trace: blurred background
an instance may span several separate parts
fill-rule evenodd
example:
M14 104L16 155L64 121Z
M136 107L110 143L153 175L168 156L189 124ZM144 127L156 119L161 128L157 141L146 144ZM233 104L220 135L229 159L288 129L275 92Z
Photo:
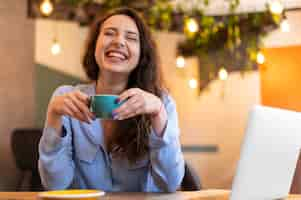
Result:
M139 10L151 27L158 46L159 54L166 83L177 104L181 133L181 141L185 158L195 168L201 179L203 189L214 188L230 189L239 156L239 152L249 110L255 103L301 111L301 93L299 87L301 81L301 0L188 0L34 0L0 0L0 97L0 191L17 190L24 175L22 168L18 167L18 160L13 150L12 133L17 129L42 129L49 98L56 87L63 84L74 84L87 81L81 66L81 59L89 25L95 16L115 7L128 6ZM293 189L298 192L300 176L297 169ZM22 145L24 152L38 147ZM29 133L26 140L31 140ZM30 157L22 158L27 161Z

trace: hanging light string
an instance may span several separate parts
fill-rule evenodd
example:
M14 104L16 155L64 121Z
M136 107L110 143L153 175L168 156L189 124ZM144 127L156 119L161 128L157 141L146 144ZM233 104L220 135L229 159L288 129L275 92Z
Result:
M53 34L54 32L52 43L51 49L51 53L54 55L57 55L61 53L61 46L58 39L58 23L57 21L53 21Z
M290 25L287 18L284 14L285 9L282 0L270 0L268 3L268 7L271 13L275 15L283 15L280 22L280 27L281 31L285 33L290 32ZM200 30L199 20L193 17L187 17L184 22L185 26L184 27L184 32L191 36L197 34ZM57 55L61 53L61 45L58 39L58 24L55 19L53 23L53 34L54 34L51 47L51 52L53 55ZM54 11L54 7L53 0L43 0L40 6L40 10L43 15L47 17L51 15ZM228 73L225 67L221 67L218 72L218 78L221 80L228 80ZM177 68L186 68L185 58L182 56L178 56L176 59L176 64ZM259 51L256 56L256 60L258 64L263 64L265 61L265 57L262 52ZM194 78L189 78L188 83L190 88L196 88L198 84L197 80ZM100 2L104 2L103 0L99 0Z

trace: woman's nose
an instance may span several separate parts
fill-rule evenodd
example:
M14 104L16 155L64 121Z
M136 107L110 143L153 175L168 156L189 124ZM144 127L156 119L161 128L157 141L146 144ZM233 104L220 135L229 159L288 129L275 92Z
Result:
M119 47L124 47L125 46L125 42L126 42L124 37L121 35L117 35L114 39L114 43Z

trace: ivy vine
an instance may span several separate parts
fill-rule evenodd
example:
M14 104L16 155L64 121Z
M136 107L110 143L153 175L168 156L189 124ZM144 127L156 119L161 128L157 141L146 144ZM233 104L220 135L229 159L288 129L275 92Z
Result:
M57 4L63 3L78 7L79 6L95 5L104 11L114 8L125 6L132 7L141 12L153 30L163 30L181 32L185 34L185 40L178 44L177 54L185 57L196 56L199 61L200 74L199 81L199 89L204 89L210 81L216 79L218 75L218 71L222 68L226 69L228 72L239 71L243 74L248 71L257 69L257 61L256 63L257 54L262 46L262 40L270 31L278 28L284 15L284 11L280 14L274 14L270 11L268 3L265 11L250 13L235 13L240 3L239 0L225 0L228 11L226 15L218 16L211 16L206 14L206 10L210 4L210 0L187 1L153 0L59 0L55 0ZM194 32L189 31L187 27L189 20L193 20L197 25L198 29Z

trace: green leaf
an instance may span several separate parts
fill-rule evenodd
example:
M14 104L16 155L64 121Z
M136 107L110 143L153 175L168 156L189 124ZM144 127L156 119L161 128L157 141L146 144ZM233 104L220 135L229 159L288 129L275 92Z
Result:
M209 5L209 0L204 0L204 5L207 6Z

